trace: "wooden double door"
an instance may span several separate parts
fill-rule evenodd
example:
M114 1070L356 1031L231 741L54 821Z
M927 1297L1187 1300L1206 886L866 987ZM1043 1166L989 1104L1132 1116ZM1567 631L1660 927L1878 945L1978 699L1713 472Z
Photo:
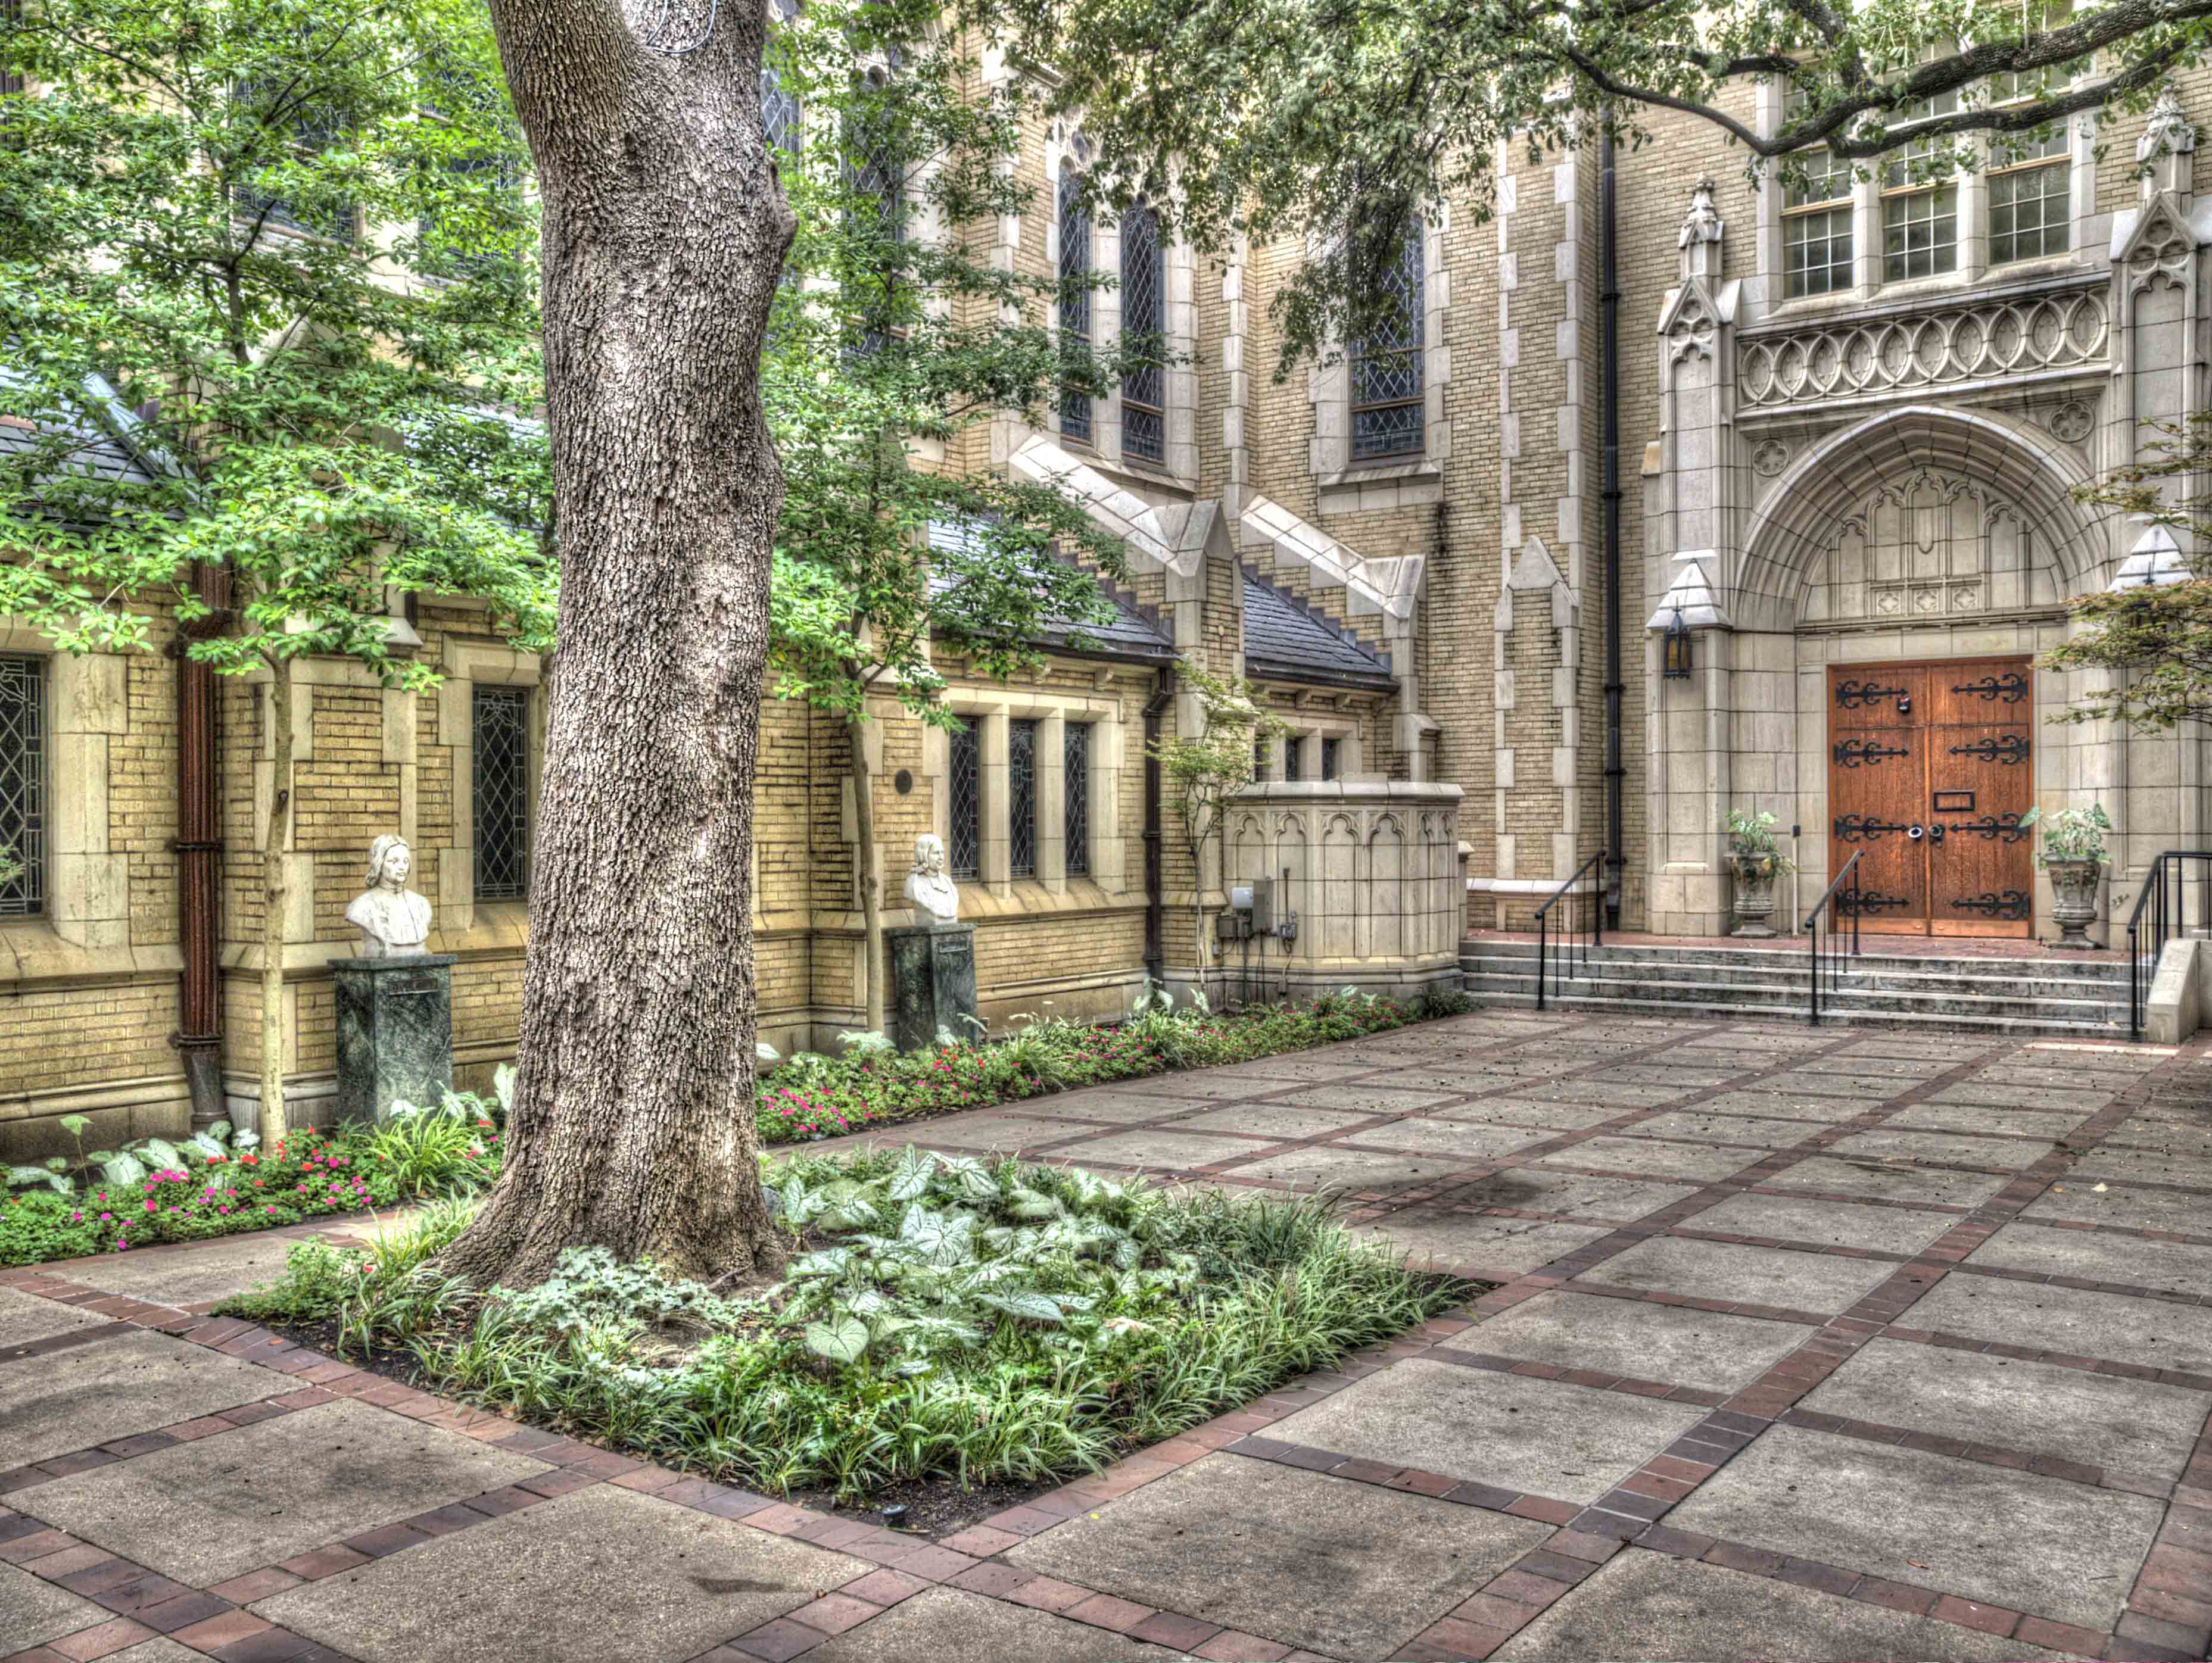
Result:
M1857 853L1861 927L1870 932L2028 938L2033 932L2033 829L2020 823L2033 803L2033 704L2030 660L1980 659L1934 663L1831 667L1828 677L1830 874L1837 874Z

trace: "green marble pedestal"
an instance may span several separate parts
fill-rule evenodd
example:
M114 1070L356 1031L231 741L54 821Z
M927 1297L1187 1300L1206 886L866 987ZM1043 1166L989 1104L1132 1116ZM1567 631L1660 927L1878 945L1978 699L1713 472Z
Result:
M438 1104L452 1085L450 968L456 960L450 955L420 956L332 960L336 985L339 1116L347 1120L382 1122L398 1102L421 1106Z
M917 1050L937 1043L940 1029L963 1041L975 1036L976 988L973 925L954 924L898 927L886 932L891 979L893 1039L901 1050Z

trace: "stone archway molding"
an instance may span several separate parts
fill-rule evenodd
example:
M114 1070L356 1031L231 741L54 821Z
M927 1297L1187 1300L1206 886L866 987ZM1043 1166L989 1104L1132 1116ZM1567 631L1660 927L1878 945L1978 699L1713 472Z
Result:
M1916 468L1933 466L1965 475L2005 494L2033 519L2069 593L2102 587L2112 562L2112 513L2082 508L2071 494L2094 477L2070 452L2021 419L1991 410L1914 404L1876 414L1824 437L1793 461L1750 514L1739 561L1724 587L1735 627L1788 631L1795 627L1808 572L1825 549L1826 537L1853 503L1888 480Z

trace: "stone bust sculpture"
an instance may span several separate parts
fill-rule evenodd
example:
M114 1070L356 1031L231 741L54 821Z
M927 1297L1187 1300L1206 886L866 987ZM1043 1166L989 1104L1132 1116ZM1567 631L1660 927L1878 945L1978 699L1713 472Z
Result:
M913 866L904 886L904 897L934 924L950 924L957 919L959 899L957 886L947 874L944 841L933 834L924 834L915 840Z
M388 833L375 839L368 856L367 890L349 904L345 917L362 931L361 956L370 958L424 954L433 909L426 898L405 887L411 868L411 848L401 836Z

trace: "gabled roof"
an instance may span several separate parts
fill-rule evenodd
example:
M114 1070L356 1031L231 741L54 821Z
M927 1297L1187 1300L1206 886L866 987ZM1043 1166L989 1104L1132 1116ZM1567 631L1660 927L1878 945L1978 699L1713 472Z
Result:
M127 437L140 424L103 377L88 377L85 390L94 416L50 412L36 419L0 414L0 464L35 453L52 454L52 441L58 435L68 442L58 465L41 476L41 483L61 476L112 483L151 484L158 478L145 456ZM0 382L21 383L20 374L0 364Z
M1396 683L1389 660L1364 645L1349 630L1264 581L1249 569L1243 573L1243 646L1247 676L1257 679L1394 690Z
M1133 659L1159 663L1172 663L1178 657L1171 634L1160 623L1156 609L1144 605L1110 580L1100 575L1097 586L1115 610L1111 620L1078 624L1064 620L1050 620L1036 637L1036 646L1073 656ZM927 533L932 549L951 551L966 547L971 533L960 524L932 520ZM956 579L933 578L933 588L940 591L951 587Z

